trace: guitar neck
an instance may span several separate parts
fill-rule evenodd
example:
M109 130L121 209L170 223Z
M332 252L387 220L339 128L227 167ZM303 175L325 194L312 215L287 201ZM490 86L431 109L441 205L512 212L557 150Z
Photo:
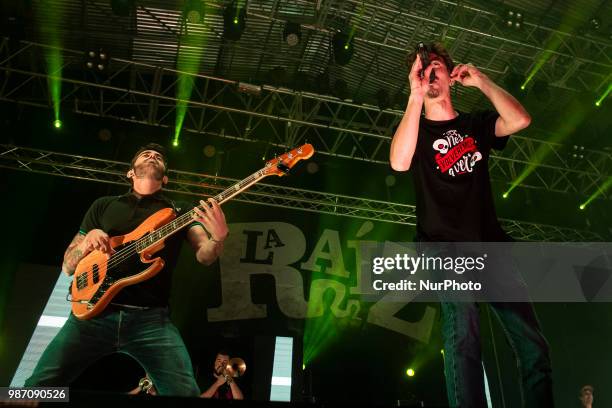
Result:
M193 223L193 217L195 213L194 209L191 210L173 220L154 231L140 238L136 243L136 247L138 252L158 242L163 241L183 228ZM212 198L219 204L226 202L236 195L240 193L267 176L265 169L261 169L223 191ZM203 208L199 204L197 208Z

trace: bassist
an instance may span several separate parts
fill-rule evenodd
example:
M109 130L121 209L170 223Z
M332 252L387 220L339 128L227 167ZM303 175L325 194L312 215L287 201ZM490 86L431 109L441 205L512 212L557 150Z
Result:
M26 386L68 386L89 365L106 355L117 352L128 354L138 361L149 375L160 395L199 396L199 390L194 378L190 357L177 329L169 320L168 312L171 278L183 239L187 239L194 250L198 262L207 265L213 263L221 254L228 229L222 209L212 198L207 202L200 202L201 206L194 208L193 223L165 240L163 249L154 254L164 260L165 266L151 278L123 288L102 312L89 320L79 320L72 314L43 354ZM132 188L126 195L101 198L95 201L86 214L79 230L66 251L62 268L64 273L72 275L80 261L95 249L111 256L116 252L109 237L126 234L134 229L150 216L163 208L172 208L180 215L193 208L186 203L174 203L162 194L162 187L168 182L165 149L158 144L147 144L134 155L127 176L132 181Z

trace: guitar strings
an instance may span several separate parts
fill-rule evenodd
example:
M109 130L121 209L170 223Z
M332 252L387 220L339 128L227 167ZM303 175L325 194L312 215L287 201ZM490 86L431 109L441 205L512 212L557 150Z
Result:
M149 234L134 241L129 245L112 255L107 264L107 272L111 270L115 267L134 254L138 252L138 245L151 235ZM227 195L232 194L233 190L240 189L242 184L248 184L254 181L257 181L257 178L263 178L265 168L254 173L243 180L231 186L213 198L218 202L222 202L227 192ZM194 211L193 209L188 212L178 217L174 220L164 225L157 230L153 231L153 233L157 233L161 232L173 223L178 224L177 221L183 222L183 221L187 221L187 218L192 219ZM177 228L177 230L189 224L186 222L184 224ZM94 262L90 264L87 264L87 269L93 266ZM195 208L203 208L200 204ZM88 274L89 271L85 272ZM145 248L149 246L148 244ZM82 276L83 274L78 275Z

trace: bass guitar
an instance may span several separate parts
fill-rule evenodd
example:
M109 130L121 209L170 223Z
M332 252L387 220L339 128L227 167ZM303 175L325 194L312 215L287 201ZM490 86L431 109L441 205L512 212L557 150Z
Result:
M166 239L193 222L194 209L178 217L173 208L164 208L151 215L135 229L126 235L110 237L110 246L116 251L110 255L97 250L91 252L79 262L75 270L70 290L73 314L80 319L89 319L101 313L122 288L153 278L164 266L164 260L154 255L163 248ZM270 175L284 176L298 161L309 158L315 153L311 144L305 144L270 161L261 169L213 197L220 205Z

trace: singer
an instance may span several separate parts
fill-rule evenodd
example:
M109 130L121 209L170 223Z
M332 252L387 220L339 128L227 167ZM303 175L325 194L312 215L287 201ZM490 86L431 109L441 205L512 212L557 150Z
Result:
M519 102L471 64L454 64L450 56L440 43L419 44L408 60L412 65L409 76L410 95L407 107L391 143L390 162L395 171L412 170L416 192L417 240L451 242L511 241L510 237L500 227L495 211L487 164L491 148L503 149L510 135L527 127L530 123L530 116ZM477 303L445 301L441 295L442 328L445 350L445 374L449 406L475 408L486 407L479 325L479 307ZM498 318L515 353L521 377L521 393L524 407L553 407L551 368L548 345L541 331L531 303L490 303L490 308ZM468 113L457 112L453 106L449 89L457 83L463 86L478 88L491 102L496 110Z

